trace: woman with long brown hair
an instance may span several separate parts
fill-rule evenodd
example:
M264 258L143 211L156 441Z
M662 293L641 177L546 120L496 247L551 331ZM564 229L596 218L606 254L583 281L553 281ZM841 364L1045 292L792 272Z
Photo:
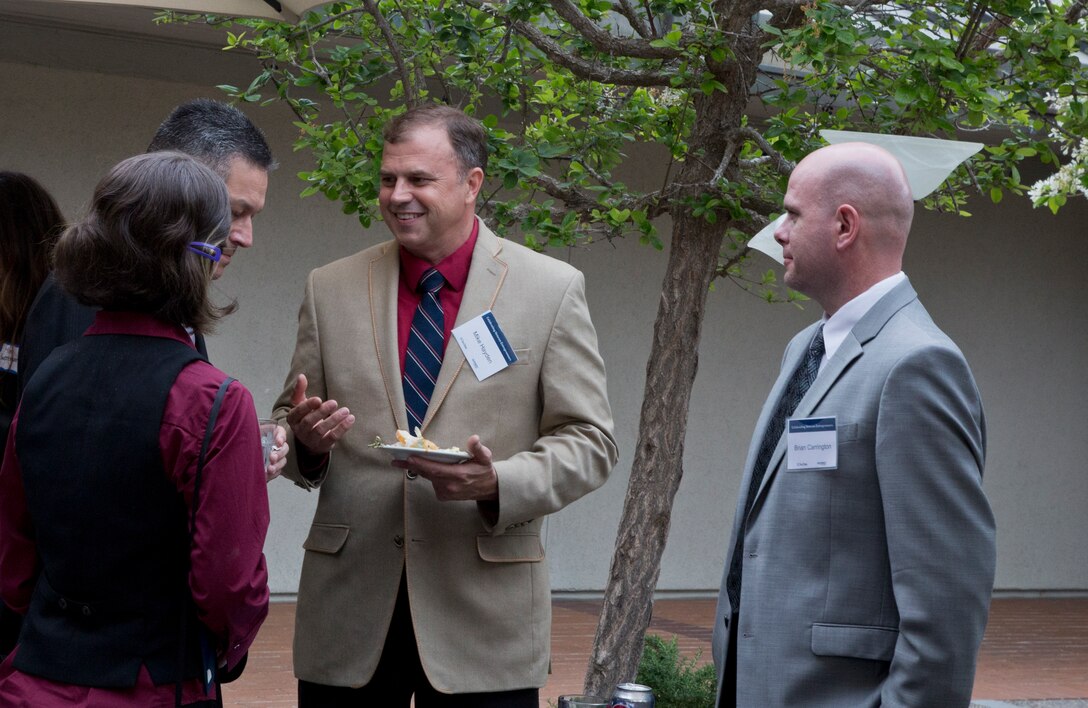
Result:
M4 346L0 359L0 435L4 440L16 405L18 374L18 350L27 313L49 270L51 251L64 226L63 216L50 194L35 180L26 174L10 171L0 171L0 345Z
M85 335L51 353L27 384L13 422L0 475L0 594L9 607L25 616L17 646L0 666L0 705L7 707L221 705L215 672L230 672L240 664L268 610L267 574L262 549L270 517L258 425L252 397L242 385L208 363L192 342L234 307L216 307L207 290L230 225L229 199L222 179L187 155L164 152L137 156L121 162L98 184L88 216L69 227L55 247L56 280L83 304L101 308Z
M0 171L0 447L5 441L17 404L21 383L18 367L19 355L27 314L49 270L51 250L64 227L64 221L59 208L49 193L33 178L20 172ZM18 634L20 622L17 615L0 602L0 660L11 650ZM3 459L3 452L0 448L0 463Z

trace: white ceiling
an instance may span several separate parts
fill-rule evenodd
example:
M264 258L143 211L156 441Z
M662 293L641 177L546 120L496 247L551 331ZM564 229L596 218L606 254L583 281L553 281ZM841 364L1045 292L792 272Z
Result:
M99 33L116 34L131 37L135 35L167 41L178 41L190 44L201 44L223 47L223 30L200 25L157 25L153 21L157 11L153 9L113 5L90 5L83 3L49 2L25 2L18 0L0 0L0 23L30 26L46 26L58 29Z

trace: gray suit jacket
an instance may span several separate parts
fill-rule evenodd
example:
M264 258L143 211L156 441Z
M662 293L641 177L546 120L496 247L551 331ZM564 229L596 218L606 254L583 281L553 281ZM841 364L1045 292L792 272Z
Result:
M326 475L315 483L301 477L292 460L284 474L306 488L320 487L317 509L307 538L297 606L293 669L299 678L328 685L361 686L368 682L376 667L393 611L402 569L406 569L412 617L422 663L431 684L441 692L464 693L539 687L545 683L550 655L550 589L541 532L543 518L603 484L617 456L602 361L585 299L583 275L568 264L497 237L481 224L457 321L458 325L491 309L517 355L517 363L481 382L477 380L456 342L450 339L423 426L423 435L443 446L463 446L475 432L493 452L499 479L499 517L489 524L473 502L439 502L429 481L393 467L387 452L369 446L376 436L392 443L396 429L407 429L397 341L398 250L395 242L386 242L311 272L300 313L297 345L284 392L277 403L276 418L285 417L297 373L307 374L310 394L334 400L352 410L357 421L333 451Z
M712 647L720 684L727 651L737 651L737 706L761 708L780 706L907 706L919 708L969 705L977 654L987 620L995 568L995 533L993 515L981 487L985 445L984 415L976 385L961 351L932 321L907 281L884 296L856 325L800 403L793 417L836 416L839 466L834 470L788 471L785 462L786 435L779 442L748 518L741 518L754 462L767 420L819 324L801 331L787 346L780 375L765 403L748 453L729 550L744 533L744 564L737 647L728 646L731 609L723 576Z

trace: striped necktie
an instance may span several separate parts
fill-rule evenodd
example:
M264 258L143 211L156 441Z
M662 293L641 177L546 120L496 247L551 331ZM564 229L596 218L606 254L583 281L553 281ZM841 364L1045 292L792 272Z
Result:
M423 294L412 321L407 346L403 376L403 387L410 434L422 425L441 365L444 348L444 317L439 297L439 291L445 284L443 276L432 267L421 277L417 289Z

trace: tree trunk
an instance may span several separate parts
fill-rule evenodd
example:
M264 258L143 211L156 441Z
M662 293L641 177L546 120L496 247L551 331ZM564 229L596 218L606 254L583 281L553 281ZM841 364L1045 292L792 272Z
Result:
M694 118L686 156L673 184L681 189L673 200L671 249L664 278L648 364L636 449L600 618L585 680L585 692L609 697L616 684L635 679L651 614L653 598L670 524L673 501L683 475L683 456L690 397L697 370L699 346L708 293L718 262L728 215L719 212L716 224L693 214L687 200L700 197L700 185L708 185L716 174L729 178L734 167L739 144L733 140L733 130L741 125L759 56L757 35L752 35L736 53L745 60L716 66L716 75L727 89L693 97ZM733 15L725 3L717 3L717 16L728 20L725 30L739 33L750 14Z
M639 427L640 431L607 587L585 683L585 692L608 697L616 684L634 680L642 651L643 637L651 619L652 601L670 523L672 504L682 476L682 463L689 401L697 369L699 343L709 287L721 247L723 228L687 212L674 216L672 243L655 324Z

